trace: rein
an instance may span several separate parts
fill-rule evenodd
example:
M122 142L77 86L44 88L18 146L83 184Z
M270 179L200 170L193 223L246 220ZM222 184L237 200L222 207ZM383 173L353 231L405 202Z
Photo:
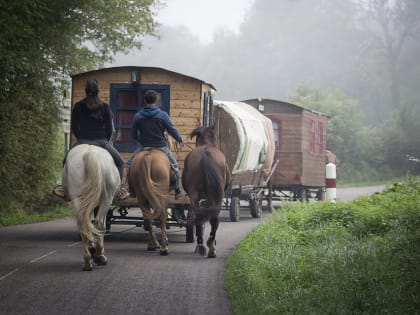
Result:
M183 146L180 146L177 142L175 145L175 149L177 153L181 150L179 149ZM184 142L184 146L188 147L191 151L194 150L194 147L193 147L188 144Z
M185 146L187 146L190 150L194 150L194 147L190 146L189 144L185 144Z

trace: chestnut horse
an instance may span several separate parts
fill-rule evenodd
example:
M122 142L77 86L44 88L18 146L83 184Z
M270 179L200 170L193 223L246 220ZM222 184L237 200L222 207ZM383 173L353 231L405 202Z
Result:
M168 213L168 200L170 185L175 179L175 174L172 168L169 160L165 153L159 150L148 150L139 152L133 159L129 172L128 178L130 189L136 195L139 207L143 214L144 222L144 229L149 232L149 237L148 250L155 250L160 247L160 255L168 255L168 242L166 229ZM161 238L160 246L153 229L153 220L160 220Z
M224 155L216 146L215 130L212 128L201 127L194 129L190 135L191 139L196 136L196 147L187 156L184 163L184 167L182 175L182 184L190 199L190 209L192 214L192 218L196 228L197 245L196 249L203 257L206 253L206 249L203 244L203 230L205 221L209 220L211 227L210 235L207 241L207 245L209 248L208 258L216 258L216 233L219 223L219 216L224 195L224 192L230 181L230 172Z
M83 249L84 263L83 270L92 270L93 262L99 265L103 265L107 264L107 259L104 253L104 243L105 219L114 197L120 185L120 176L117 168L110 154L104 149L95 145L81 144L72 148L67 155L65 165L63 169L62 183L67 196L69 196L76 219L79 232L81 236Z

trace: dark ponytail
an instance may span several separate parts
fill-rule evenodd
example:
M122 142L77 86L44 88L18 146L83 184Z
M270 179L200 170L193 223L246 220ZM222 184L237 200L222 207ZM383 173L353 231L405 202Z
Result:
M85 87L85 91L86 95L84 102L89 110L90 110L90 115L96 119L101 121L104 120L104 110L102 104L103 104L102 100L98 97L99 92L99 88L97 80L87 80Z
M94 108L102 104L102 102L98 96L99 92L99 88L97 80L87 80L85 87L85 91L86 95L85 102L88 106L90 108Z

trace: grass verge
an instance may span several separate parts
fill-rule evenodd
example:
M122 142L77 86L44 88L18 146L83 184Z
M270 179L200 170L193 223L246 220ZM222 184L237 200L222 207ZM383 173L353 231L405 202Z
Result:
M382 193L367 197L363 197L349 203L306 203L289 205L277 211L262 225L258 227L242 241L227 263L225 285L231 302L233 313L242 315L251 314L417 314L420 307L420 178L408 178L402 183L393 185Z
M64 206L59 206L53 210L46 211L41 213L33 212L29 214L22 211L18 211L2 213L0 217L0 227L21 224L26 224L31 223L42 222L60 218L70 217L72 214L71 208Z

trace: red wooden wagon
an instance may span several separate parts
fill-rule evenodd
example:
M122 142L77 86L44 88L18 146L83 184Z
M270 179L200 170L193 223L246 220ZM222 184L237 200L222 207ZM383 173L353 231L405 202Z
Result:
M328 115L297 105L282 101L257 98L259 99L250 99L243 101L257 109L266 116L271 119L273 125L275 140L275 158L279 163L273 176L271 182L272 188L275 194L281 198L307 200L313 197L318 200L322 200L325 189L325 169L327 129Z

